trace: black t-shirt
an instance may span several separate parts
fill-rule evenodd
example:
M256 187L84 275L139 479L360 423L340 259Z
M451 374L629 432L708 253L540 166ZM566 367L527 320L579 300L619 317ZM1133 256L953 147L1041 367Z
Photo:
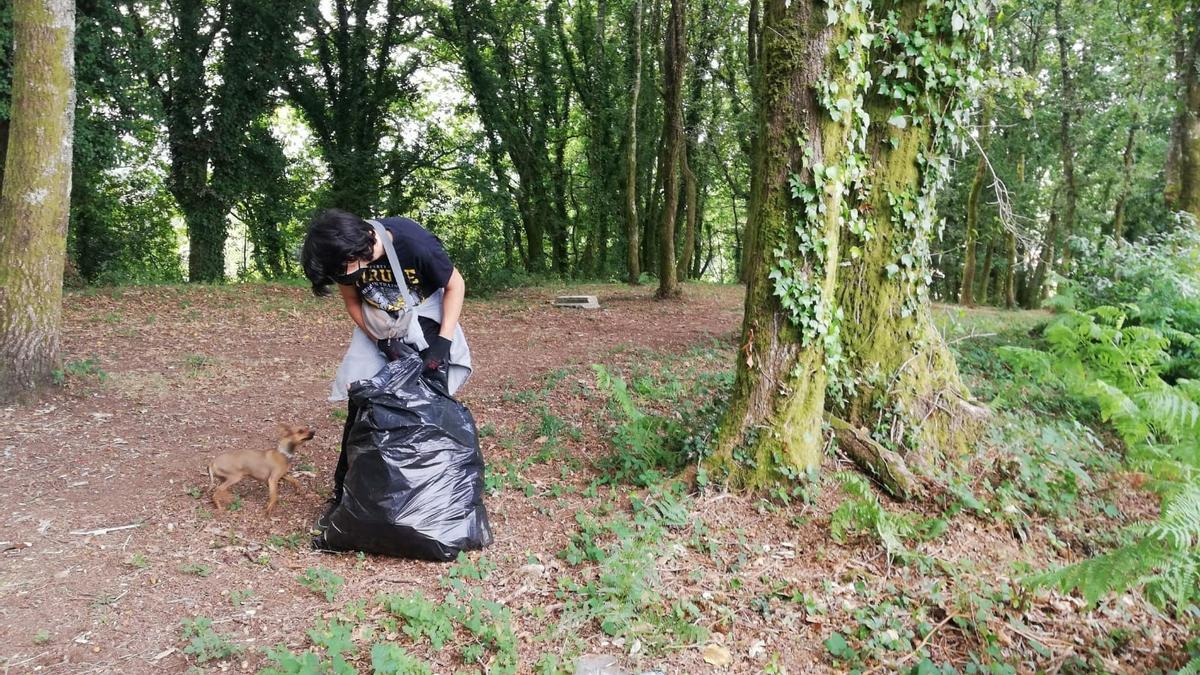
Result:
M411 219L402 217L390 217L377 219L391 235L400 267L406 278L409 290L419 304L438 290L446 286L454 269L440 240ZM404 297L400 292L386 254L368 264L365 272L355 285L363 301L386 311L397 312L404 309Z

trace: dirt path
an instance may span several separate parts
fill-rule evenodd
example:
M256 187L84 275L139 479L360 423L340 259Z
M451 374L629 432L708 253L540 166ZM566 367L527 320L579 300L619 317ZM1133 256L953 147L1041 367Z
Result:
M66 385L31 404L0 409L0 660L1 672L181 673L197 664L184 650L180 620L203 616L243 654L202 664L201 670L252 671L264 665L262 649L282 643L298 653L310 647L309 631L319 619L350 618L356 647L369 648L374 630L432 663L436 673L461 671L460 644L438 649L389 632L374 597L380 593L441 593L451 566L364 556L315 554L307 549L308 529L321 508L337 455L344 405L327 402L328 386L351 326L337 299L314 299L302 288L282 286L147 287L67 295L65 304ZM1112 671L1157 666L1185 640L1179 628L1137 599L1116 600L1090 615L1071 597L1017 594L1011 572L1079 557L1077 546L1054 535L1073 530L1044 517L1019 537L1001 520L956 515L937 539L923 544L923 554L953 570L894 565L870 536L839 544L830 539L830 516L842 500L836 481L826 477L812 495L789 495L787 504L718 491L689 496L685 524L672 525L668 536L649 542L653 565L645 576L601 578L628 567L568 563L559 557L590 513L622 518L634 488L596 489L594 461L611 450L604 396L587 364L602 362L628 376L653 373L666 360L681 373L727 369L743 301L739 287L689 286L682 303L656 303L649 288L571 287L569 293L599 293L604 309L595 312L551 308L556 289L532 289L468 303L464 316L477 370L462 394L479 424L489 473L501 483L486 500L497 541L470 564L489 568L475 588L510 609L522 672L532 672L541 654L561 654L568 672L578 653L616 655L629 671L708 672L728 655L727 672L762 672L774 662L792 672L825 672L868 653L911 665L919 641L935 660L963 666L990 644L1021 671L1060 667L1081 653ZM316 424L319 433L300 455L305 494L285 486L275 518L263 519L264 488L240 484L241 510L213 513L203 470L211 456L226 449L270 446L274 425L283 422ZM675 614L658 615L669 631L703 630L702 639L673 638L657 648L604 635L601 614L615 606L657 612L668 605ZM1153 512L1153 500L1097 474L1099 492L1127 515ZM305 589L296 577L317 566L346 580L334 603ZM579 620L578 588L589 586L616 599ZM1112 518L1090 508L1071 513L1075 528L1113 528ZM854 647L833 662L827 641L844 635ZM828 477L848 466L831 456L822 471ZM932 517L916 508L889 503L887 509ZM369 672L369 660L360 653L353 664ZM640 607L643 591L655 599Z
M320 432L303 454L317 474L305 482L325 491L336 457L341 421L330 414L345 406L327 402L328 384L348 337L350 325L336 299L316 300L300 287L130 288L111 294L68 294L65 303L65 355L81 371L97 369L104 374L71 376L68 387L31 405L0 409L0 540L32 546L4 553L0 577L0 663L17 672L43 665L53 671L162 672L187 668L179 652L179 619L200 614L237 627L251 646L303 637L303 627L325 604L295 584L296 574L313 563L337 567L348 579L347 593L371 594L383 584L403 588L434 586L443 566L373 558L363 565L301 550L271 550L269 565L255 563L269 537L303 534L321 506L319 495L295 495L285 485L281 507L271 523L262 519L263 489L243 483L244 509L204 519L209 503L194 496L208 485L202 470L211 456L229 448L267 446L275 422L309 422ZM507 430L528 416L527 406L505 398L506 393L533 388L553 369L590 363L624 346L671 352L730 336L740 316L739 289L697 286L678 304L655 303L648 290L570 288L571 293L599 291L604 308L596 312L551 308L552 289L538 289L467 304L463 320L473 348L476 373L462 394L480 424ZM552 558L555 550L507 535L513 528L542 532L548 519L524 505L499 501L492 507L500 536L490 557L516 556L527 548ZM252 587L262 600L251 617L229 605L227 592ZM91 536L75 532L130 525L139 526Z

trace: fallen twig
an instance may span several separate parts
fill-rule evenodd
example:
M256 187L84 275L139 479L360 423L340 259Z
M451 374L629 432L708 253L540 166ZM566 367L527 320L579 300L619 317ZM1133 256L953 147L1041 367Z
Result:
M72 531L69 534L86 536L101 535L116 531L117 531L140 527L143 523L135 523L126 525L104 528L99 528L94 530Z

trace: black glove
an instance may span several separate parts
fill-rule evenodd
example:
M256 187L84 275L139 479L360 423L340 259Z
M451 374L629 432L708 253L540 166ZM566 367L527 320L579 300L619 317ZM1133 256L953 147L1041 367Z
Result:
M421 353L424 366L423 375L432 382L439 383L444 391L447 387L447 375L451 345L451 341L439 335L434 337L427 348Z
M424 367L426 372L444 369L448 365L449 361L451 346L451 341L439 335L433 338L426 350L422 352Z
M400 341L390 338L384 338L376 340L377 346L384 356L386 360L391 361L399 358L398 350L393 348L393 345Z

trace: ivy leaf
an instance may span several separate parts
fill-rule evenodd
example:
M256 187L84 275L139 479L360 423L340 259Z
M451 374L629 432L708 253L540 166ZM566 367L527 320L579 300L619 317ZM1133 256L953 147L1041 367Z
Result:
M901 113L897 112L888 119L888 124L902 130L907 127L907 118Z
M959 32L965 27L965 20L959 12L955 11L951 16L952 30L955 32Z
M894 277L899 271L899 266L894 263L886 265L886 270L888 278Z

